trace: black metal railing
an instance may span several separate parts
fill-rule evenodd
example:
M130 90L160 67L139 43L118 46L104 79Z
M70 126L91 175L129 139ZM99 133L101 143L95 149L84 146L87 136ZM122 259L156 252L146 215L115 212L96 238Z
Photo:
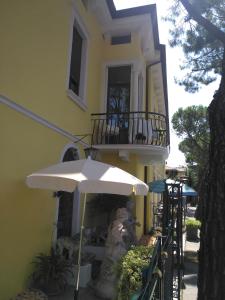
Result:
M160 293L160 283L159 268L161 257L161 238L158 238L157 242L154 249L149 266L147 270L146 274L143 274L143 285L144 287L141 294L138 299L139 300L152 300L155 295Z
M183 233L182 229L184 220L184 202L182 198L182 185L178 182L166 184L166 190L163 196L163 207L161 207L161 202L159 211L161 224L157 224L162 228L162 237L159 236L147 271L144 272L142 289L138 300L171 300L175 299L179 300L182 299L182 295L181 291L183 287L183 268L184 264L183 259Z
M163 237L159 237L155 246L153 254L147 271L143 277L143 288L138 300L152 300L156 299L161 300L172 300L173 282L173 277L171 271L172 242L172 234L170 230L167 235L167 236Z
M140 111L136 112L114 113L106 113L92 114L92 145L119 144L132 144L153 145L166 147L168 145L169 137L167 127L167 121L166 116L158 113L148 112L143 112Z

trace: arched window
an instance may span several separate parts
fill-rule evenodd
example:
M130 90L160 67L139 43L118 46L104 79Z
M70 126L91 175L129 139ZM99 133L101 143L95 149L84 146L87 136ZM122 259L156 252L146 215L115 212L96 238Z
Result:
M74 206L78 200L76 196L76 192L71 193L67 192L60 192L59 195L58 219L57 224L57 238L61 237L62 236L69 236L73 235L73 230L74 218L78 217L74 214L75 208L74 210ZM79 158L78 152L77 149L71 147L71 148L67 149L63 157L62 161L64 162L78 160Z

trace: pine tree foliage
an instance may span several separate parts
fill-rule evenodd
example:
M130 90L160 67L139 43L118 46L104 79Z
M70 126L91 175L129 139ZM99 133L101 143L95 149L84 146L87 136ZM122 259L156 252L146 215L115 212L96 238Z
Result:
M191 92L197 92L202 84L206 85L214 81L217 77L217 75L221 75L221 63L223 55L223 43L214 35L199 24L188 14L179 0L174 0L171 9L171 13L165 19L171 22L173 26L170 32L171 36L170 45L173 47L178 46L182 47L185 59L180 68L186 72L185 76L182 78L176 78L177 83L184 86L186 91ZM208 20L214 25L218 27L221 31L225 32L225 7L224 0L192 0L190 2L198 13Z
M195 188L197 188L201 182L202 175L204 171L205 166L207 165L208 161L209 140L210 136L207 109L208 108L201 105L197 106L193 105L186 108L179 108L177 112L173 114L172 120L173 128L178 136L182 138L182 140L179 144L179 150L184 153L187 165L189 170L192 183Z

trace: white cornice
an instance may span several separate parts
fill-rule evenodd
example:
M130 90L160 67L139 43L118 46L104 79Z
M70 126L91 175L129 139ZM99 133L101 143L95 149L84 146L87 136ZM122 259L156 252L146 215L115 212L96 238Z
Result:
M108 9L108 7L105 0L93 0L89 1L89 6L88 6L91 11L95 14L99 22L103 27L104 29L104 24L108 22L109 22L110 18L112 21L111 15Z
M151 145L147 145L127 144L111 144L109 145L93 145L93 147L97 148L101 152L106 152L110 153L111 152L118 153L119 156L124 160L129 160L129 154L133 153L138 155L139 162L145 165L157 164L162 163L168 158L169 153L169 149L168 147L164 147Z
M106 38L110 38L113 35L122 35L132 33L138 33L141 38L141 45L143 54L146 60L149 62L157 59L158 51L155 50L153 30L152 26L151 17L150 13L143 14L120 18L112 19L112 18L105 0L91 0L89 6L91 10L96 16L98 20L103 34Z

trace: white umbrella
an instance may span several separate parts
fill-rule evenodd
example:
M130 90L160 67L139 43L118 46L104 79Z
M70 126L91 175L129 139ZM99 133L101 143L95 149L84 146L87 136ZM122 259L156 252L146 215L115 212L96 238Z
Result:
M41 170L32 174L27 177L26 182L29 187L34 188L48 189L55 191L62 191L73 192L78 187L79 191L83 193L105 193L114 194L129 195L133 192L137 195L146 195L148 192L148 186L143 182L129 173L111 165L89 159L85 159L81 160L60 163Z
M48 189L55 191L62 191L73 192L77 186L79 191L85 194L83 210L81 223L80 240L78 259L78 269L76 281L76 287L75 300L78 296L79 279L80 271L81 249L83 234L83 226L85 213L86 199L86 193L104 193L126 195L130 195L133 193L136 195L147 195L149 188L147 184L135 177L119 168L115 167L111 165L89 159L75 161L63 162L41 170L32 174L27 177L26 182L29 187L34 188Z

